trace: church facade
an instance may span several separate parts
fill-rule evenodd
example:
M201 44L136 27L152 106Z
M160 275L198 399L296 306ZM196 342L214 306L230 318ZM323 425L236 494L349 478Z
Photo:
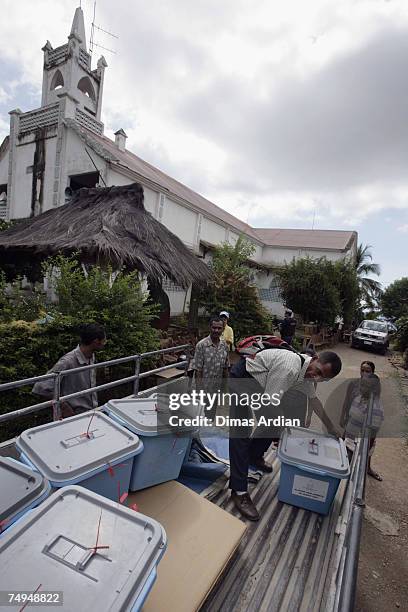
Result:
M37 215L55 206L68 205L72 192L82 187L122 185L137 181L144 187L146 209L184 242L198 256L210 258L213 247L225 242L234 243L242 233L256 248L252 257L253 281L257 286L264 305L275 314L282 314L283 308L272 269L295 258L307 255L318 258L324 256L333 261L355 255L357 246L357 233L352 231L253 228L129 151L126 146L126 132L118 126L114 141L105 136L101 115L105 71L107 64L104 57L100 57L94 69L91 65L91 55L87 50L83 11L77 7L67 43L54 48L48 40L43 49L44 59L41 107L24 113L19 109L10 111L10 133L0 145L0 219L17 219ZM179 314L188 308L189 293L165 281L164 286L170 297L172 314Z

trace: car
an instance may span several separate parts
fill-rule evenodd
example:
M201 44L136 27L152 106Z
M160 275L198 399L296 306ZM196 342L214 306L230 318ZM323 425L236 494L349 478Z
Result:
M390 335L389 323L376 320L364 320L352 334L351 341L351 346L354 348L371 348L376 350L385 355L389 345Z

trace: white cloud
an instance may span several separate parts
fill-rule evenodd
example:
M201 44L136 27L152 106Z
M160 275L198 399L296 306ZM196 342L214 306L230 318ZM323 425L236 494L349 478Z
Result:
M408 233L408 223L406 224L404 224L398 227L397 226L397 231L404 233Z
M118 50L116 55L105 54L109 65L106 72L103 117L108 135L122 126L128 135L129 149L253 225L301 224L318 227L353 227L382 210L403 210L407 208L408 184L406 161L408 142L408 115L405 67L408 48L408 7L405 1L359 0L257 1L255 11L253 0L179 0L175 1L98 2L96 23L120 36L118 41L97 31L96 39L101 45ZM0 89L0 102L26 84L31 93L41 90L42 47L48 38L55 47L66 42L76 4L49 0L3 0L1 13L8 18L0 39L0 58L20 72ZM93 0L82 0L89 40ZM0 116L0 133L8 131L8 115Z

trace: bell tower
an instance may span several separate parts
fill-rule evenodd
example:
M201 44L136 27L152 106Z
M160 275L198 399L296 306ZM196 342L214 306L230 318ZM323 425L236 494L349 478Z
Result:
M78 110L88 116L100 121L103 91L104 73L107 63L103 56L98 60L96 70L91 70L91 57L87 49L83 11L79 6L76 10L67 43L54 49L48 40L43 48L44 58L42 93L42 107L59 101L64 94L74 103Z

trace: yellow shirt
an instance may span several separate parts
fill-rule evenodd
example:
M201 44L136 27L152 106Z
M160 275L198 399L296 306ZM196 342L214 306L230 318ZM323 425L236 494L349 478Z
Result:
M232 327L231 327L227 324L224 329L221 337L226 341L228 346L229 350L233 349L234 345L234 335Z

